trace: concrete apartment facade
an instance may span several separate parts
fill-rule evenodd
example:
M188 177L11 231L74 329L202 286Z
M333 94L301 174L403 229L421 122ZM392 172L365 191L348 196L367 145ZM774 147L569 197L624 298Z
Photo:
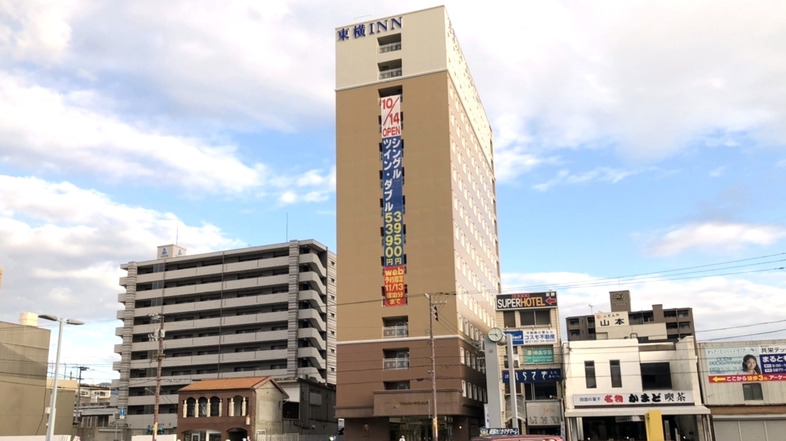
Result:
M179 389L199 379L268 376L278 379L307 378L323 383L335 384L336 258L325 246L313 240L294 241L286 243L187 256L185 250L175 245L158 247L157 259L141 262L130 262L121 266L128 274L119 281L126 291L117 297L125 308L117 312L124 325L115 331L124 340L114 348L122 359L113 365L121 377L112 383L118 390L117 407L127 410L126 422L130 430L145 430L153 421L158 343L148 337L157 333L160 324L151 319L152 314L163 314L165 331L160 413L160 426L171 431L177 424Z
M729 342L704 342L698 344L699 371L705 403L710 410L715 437L715 441L739 441L756 440L769 441L782 440L786 435L786 339L774 340L743 341Z
M338 334L337 417L344 418L346 438L400 439L419 440L430 436L432 399L430 377L429 314L433 314L426 293L438 302L434 327L437 368L437 410L441 440L468 440L483 424L483 406L486 395L482 366L464 363L481 355L480 342L495 320L494 300L500 286L492 131L444 6L347 25L336 29L337 245L342 251L342 296Z
M661 411L663 431L669 440L711 441L708 407L703 406L697 364L696 348L693 337L687 337L677 342L643 343L635 339L622 339L568 342L563 343L563 355L565 375L565 414L567 435L570 440L646 439L645 416L649 410Z
M662 305L653 305L651 310L632 311L630 291L610 291L610 310L597 312L589 315L568 317L566 320L568 341L596 340L626 338L634 337L642 341L651 341L666 340L677 341L682 338L695 335L694 322L692 308L676 308L664 309Z

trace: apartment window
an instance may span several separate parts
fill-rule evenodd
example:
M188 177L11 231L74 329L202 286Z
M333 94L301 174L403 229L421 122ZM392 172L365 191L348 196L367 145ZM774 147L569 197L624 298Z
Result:
M520 317L521 326L551 326L551 315L550 310L546 309L547 310L525 310L519 311Z
M579 319L569 319L568 324L570 326L579 326Z
M641 373L642 385L644 390L670 390L672 386L670 371L670 366L668 362L664 362L660 363L641 363Z
M613 388L622 388L622 382L620 364L620 360L610 360L610 366L611 384Z
M748 401L751 400L763 400L763 395L762 388L760 383L747 383L742 385L743 387L744 400Z
M507 328L515 328L516 326L515 315L515 311L504 311L503 314L504 327Z
M410 389L410 381L406 380L408 381L385 382L384 383L385 390L406 390Z
M543 382L541 383L526 383L522 384L524 391L524 396L527 401L536 400L547 400L557 398L557 382Z
M585 364L585 372L586 388L593 389L597 387L594 361L585 361L584 366Z

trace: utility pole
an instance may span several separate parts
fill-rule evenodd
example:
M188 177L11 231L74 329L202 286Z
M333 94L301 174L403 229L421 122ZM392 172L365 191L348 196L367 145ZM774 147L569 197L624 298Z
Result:
M436 372L436 358L434 332L434 320L438 321L438 314L437 305L445 303L444 301L436 302L435 295L425 294L425 296L429 302L429 340L431 348L431 374L432 404L432 421L433 441L438 441L439 436L438 433L437 395Z
M155 395L154 408L154 419L152 439L153 441L157 440L159 417L160 392L162 368L162 364L164 357L163 346L163 342L165 334L164 325L165 324L164 315L159 313L160 314L151 314L152 319L159 321L159 327L155 334L150 335L151 341L158 341L157 360L157 369Z
M81 390L82 376L82 372L87 370L90 368L83 366L77 366L78 372L77 396L76 399L76 414L74 420L77 421L81 415Z

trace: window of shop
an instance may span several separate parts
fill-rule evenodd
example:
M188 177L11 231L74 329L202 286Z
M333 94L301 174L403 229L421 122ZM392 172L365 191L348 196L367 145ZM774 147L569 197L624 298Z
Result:
M667 390L672 389L672 385L670 371L670 366L668 362L661 363L641 363L641 371L642 385L644 390Z
M594 361L585 361L585 371L586 387L591 389L597 387Z
M763 400L763 395L762 388L760 383L748 383L742 385L743 387L744 400L748 401L751 400Z
M622 382L620 364L620 360L610 360L610 366L611 384L613 388L622 388Z

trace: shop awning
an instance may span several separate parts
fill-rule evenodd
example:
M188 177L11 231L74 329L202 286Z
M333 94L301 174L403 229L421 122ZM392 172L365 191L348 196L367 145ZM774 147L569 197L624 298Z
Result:
M704 406L662 406L660 407L625 407L603 408L592 408L570 409L565 409L565 417L602 417L625 416L642 416L651 410L660 410L663 415L710 415L710 410Z

